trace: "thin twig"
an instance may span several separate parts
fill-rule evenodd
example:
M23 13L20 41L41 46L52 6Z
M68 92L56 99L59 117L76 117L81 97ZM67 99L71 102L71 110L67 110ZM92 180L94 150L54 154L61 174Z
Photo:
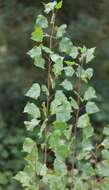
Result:
M49 54L48 65L48 70L47 85L49 93L50 94L51 82L51 63L52 63L50 55ZM49 47L51 51L52 49L53 36L54 30L55 18L55 14L53 11L52 18L52 27L50 36L50 40ZM47 125L45 128L45 147L44 160L45 165L47 161ZM47 99L47 116L49 113L49 107L50 95L49 95Z
M76 151L77 153L77 126L80 110L81 110L80 106L80 102L81 96L80 98L81 84L81 73L83 65L83 59L80 63L80 69L81 67L80 72L78 80L77 93L77 103L79 107L76 113L75 119L76 121L75 120L75 125L73 125L72 130L74 126L74 132L73 135L74 133L73 140L73 160L71 174L73 179L73 171L75 167L76 153L77 155ZM71 190L72 190L73 186L73 183L71 183Z

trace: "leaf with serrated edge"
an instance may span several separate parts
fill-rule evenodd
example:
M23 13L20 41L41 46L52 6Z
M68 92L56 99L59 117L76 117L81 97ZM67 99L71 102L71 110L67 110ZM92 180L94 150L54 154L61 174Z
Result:
M41 27L37 26L36 25L34 32L32 32L31 37L32 35L31 39L34 41L38 42L42 42L43 40L43 31Z
M83 128L91 126L90 125L90 120L88 114L83 114L85 115L80 116L78 120L77 127L79 128Z
M57 28L57 33L56 34L57 38L61 38L66 32L67 25L65 24L61 25L61 26Z
M38 16L36 20L36 25L42 28L47 28L48 26L48 22L46 17L42 15L38 15Z
M85 101L86 100L90 100L94 98L96 98L96 93L94 88L93 87L89 87L85 93L84 96Z
M87 102L86 107L86 112L89 114L91 114L99 112L99 109L95 103L96 102Z
M37 100L40 95L40 85L38 83L34 83L30 89L26 94L26 96L33 98Z
M60 85L64 87L63 88L69 91L73 90L73 86L71 82L69 80L65 79Z
M35 119L40 118L40 111L38 107L33 103L28 102L24 109L24 113L27 113L34 118L37 118Z

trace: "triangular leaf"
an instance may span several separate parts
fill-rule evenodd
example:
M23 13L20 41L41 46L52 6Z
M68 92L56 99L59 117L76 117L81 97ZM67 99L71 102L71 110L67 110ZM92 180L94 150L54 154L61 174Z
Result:
M61 9L63 2L63 0L59 1L55 7L57 10L60 9Z
M109 125L106 127L104 127L103 134L107 136L109 136Z
M38 26L42 28L47 28L48 26L48 22L46 17L42 15L38 15L36 22L37 26Z
M57 38L61 38L66 32L67 25L65 24L61 25L59 28L58 26L57 33L56 34Z
M58 2L54 1L47 4L44 4L45 8L44 12L48 14L50 12L53 10L54 10L54 9L57 4L57 3Z
M30 189L31 185L31 181L32 183L31 177L28 175L29 174L23 171L19 172L14 178L15 179L21 183L23 187L29 187Z
M40 121L41 120L33 119L30 121L25 121L24 123L28 131L33 131L34 127L38 125Z
M41 56L42 52L41 51L41 47L40 46L36 46L32 48L27 54L32 58L34 58L38 56Z
M35 119L40 118L40 111L38 107L33 103L28 102L24 109L24 113L27 113L34 118L37 118Z
M84 96L85 101L86 100L90 100L94 98L96 98L96 93L94 88L93 87L89 87L85 93Z
M23 145L23 151L30 154L31 153L33 149L36 144L31 138L27 137L27 139L26 137Z
M77 127L79 128L83 128L91 126L90 125L90 120L88 114L83 114L85 115L80 116L78 120Z
M64 88L65 89L69 91L73 90L73 86L71 82L66 79L59 85L62 85Z
M92 114L100 111L99 110L99 109L95 103L96 102L88 102L86 105L86 111L88 114Z
M68 37L66 37L62 38L62 40L60 41L59 48L60 52L64 52L65 53L70 54L73 47L73 45L71 41Z
M34 83L30 89L26 94L26 96L33 98L37 100L37 99L40 95L40 85L38 83Z
M73 68L74 67L68 66L66 67L64 67L65 75L69 77L72 77L75 72Z
M94 57L95 48L96 47L88 49L87 49L85 54L86 56L86 63L92 62L91 61L94 59L95 55Z
M45 60L41 57L43 56L38 56L36 57L35 58L34 65L37 67L44 69L45 69L44 65L45 67Z
M36 31L32 32L31 36L32 35L31 39L37 42L42 42L43 40L43 32L41 27L37 26L36 25L35 30Z

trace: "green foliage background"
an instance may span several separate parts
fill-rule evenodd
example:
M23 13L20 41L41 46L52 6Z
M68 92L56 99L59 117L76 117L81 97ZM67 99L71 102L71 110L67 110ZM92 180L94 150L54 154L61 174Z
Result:
M41 13L42 9L42 5L40 0L28 0L24 1L18 0L1 0L0 3L0 132L0 190L16 190L20 188L12 179L12 175L22 168L23 164L23 156L21 152L21 148L24 137L26 133L23 123L25 115L21 114L23 109L26 101L24 94L31 85L36 80L40 81L44 79L40 72L36 73L36 71L32 65L30 60L26 53L32 46L30 39L30 34L33 30L35 19L38 13ZM93 118L95 125L100 129L105 123L109 121L109 116L108 118L109 110L109 40L109 2L106 0L83 0L81 4L81 0L64 0L64 4L62 10L57 16L58 22L64 23L68 23L68 31L69 35L72 39L73 43L79 45L84 44L90 47L96 46L96 58L92 65L95 69L95 76L93 80L94 85L97 90L98 94L98 102L102 110L101 112L96 115L96 118Z

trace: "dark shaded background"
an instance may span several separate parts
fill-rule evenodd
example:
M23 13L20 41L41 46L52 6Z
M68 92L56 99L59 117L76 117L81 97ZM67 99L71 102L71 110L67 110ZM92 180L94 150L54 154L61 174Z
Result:
M26 132L23 122L24 118L23 117L22 111L26 101L24 95L26 91L31 85L33 81L39 80L43 80L43 77L40 72L36 71L29 58L26 53L32 46L30 39L30 33L32 32L34 23L36 18L37 14L42 12L42 5L40 0L0 0L0 190L14 190L21 189L12 179L12 175L18 171L24 165L21 150L22 143ZM90 47L96 46L96 56L95 60L92 65L95 70L94 78L92 82L97 90L98 98L98 103L102 111L96 115L93 119L96 127L102 127L107 122L109 122L109 0L64 0L64 4L62 9L58 16L57 21L59 23L68 23L68 33L75 45L79 45L84 44Z

